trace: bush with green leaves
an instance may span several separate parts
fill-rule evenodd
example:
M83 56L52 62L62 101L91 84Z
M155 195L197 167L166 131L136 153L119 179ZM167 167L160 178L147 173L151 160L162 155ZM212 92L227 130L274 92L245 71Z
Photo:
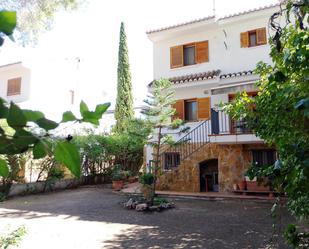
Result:
M115 181L119 181L124 180L124 175L122 170L121 169L120 165L115 165L112 170L112 180Z
M87 131L86 134L74 136L75 140L74 142L79 149L81 157L84 158L88 168L93 169L93 173L96 174L96 166L100 167L101 164L103 168L106 163L110 166L117 164L120 165L122 170L129 171L136 176L143 162L143 148L147 141L147 138L150 132L149 124L142 120L138 119L134 119L132 120L128 120L124 122L126 129L120 133L114 130L111 134L96 134L92 131Z
M308 50L309 38L309 0L290 1L277 12L270 17L270 27L276 32L270 39L271 50L270 55L274 65L268 65L262 62L257 65L256 73L260 75L260 80L256 83L259 90L258 96L251 98L245 93L239 94L234 102L225 105L224 109L235 119L244 117L252 130L269 145L275 145L278 152L278 159L274 165L268 165L264 167L251 167L248 172L249 178L260 177L267 177L272 179L272 184L276 191L282 194L286 194L288 198L288 210L308 226L309 218L309 62L309 54ZM289 243L296 248L309 248L300 246L303 242L299 238L308 239L309 234L294 225L290 225L286 233ZM283 16L287 17L285 25L280 27L279 19ZM280 199L275 206L280 206Z
M151 186L154 182L154 175L151 173L143 173L141 176L140 174L139 181L141 184Z

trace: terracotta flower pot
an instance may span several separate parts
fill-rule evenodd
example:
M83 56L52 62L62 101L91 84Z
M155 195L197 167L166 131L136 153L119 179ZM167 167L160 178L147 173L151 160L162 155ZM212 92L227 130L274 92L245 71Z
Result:
M121 190L123 188L124 184L123 180L120 180L116 181L112 181L112 188L115 190Z
M269 186L265 186L265 184L264 183L260 183L260 184L256 181L248 181L247 184L247 189L250 191L268 191L270 190Z
M135 181L137 180L136 177L131 176L128 178L128 182L131 183L137 182Z
M242 191L246 190L247 186L246 182L247 183L244 179L243 181L240 181L238 185L239 185L239 189Z

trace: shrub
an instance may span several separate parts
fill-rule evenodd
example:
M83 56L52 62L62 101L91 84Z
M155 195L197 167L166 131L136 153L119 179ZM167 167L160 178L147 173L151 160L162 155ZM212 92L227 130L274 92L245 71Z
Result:
M139 178L139 182L144 185L152 185L154 181L154 175L151 173L146 173L142 174Z
M154 205L159 205L164 204L169 202L164 198L156 197L155 197L154 200Z
M115 181L119 181L124 179L124 177L123 173L120 168L120 165L115 165L112 171L112 180Z

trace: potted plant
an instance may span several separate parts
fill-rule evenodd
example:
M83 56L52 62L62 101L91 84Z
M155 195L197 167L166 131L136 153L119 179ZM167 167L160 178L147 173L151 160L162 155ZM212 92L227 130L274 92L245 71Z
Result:
M242 181L240 181L238 185L239 185L239 189L242 191L246 190L247 188L247 184L245 176Z
M127 179L129 183L133 183L136 182L137 179L135 175L134 177L131 171L127 171L128 173L127 172L128 178Z
M119 166L117 165L116 165L113 170L112 173L112 188L115 190L121 190L123 188L124 184L122 171L121 171Z
M139 177L139 181L142 185L141 192L142 190L143 195L146 200L147 201L151 201L152 197L154 196L152 184L154 183L154 175L151 173L144 173Z

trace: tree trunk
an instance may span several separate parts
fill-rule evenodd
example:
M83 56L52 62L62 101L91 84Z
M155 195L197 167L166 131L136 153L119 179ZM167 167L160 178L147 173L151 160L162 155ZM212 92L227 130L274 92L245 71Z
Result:
M158 134L158 140L156 152L155 158L156 157L154 169L154 177L153 188L153 192L151 200L151 205L153 205L155 193L156 188L157 172L159 165L160 148L161 140L161 133L162 127L159 127Z

